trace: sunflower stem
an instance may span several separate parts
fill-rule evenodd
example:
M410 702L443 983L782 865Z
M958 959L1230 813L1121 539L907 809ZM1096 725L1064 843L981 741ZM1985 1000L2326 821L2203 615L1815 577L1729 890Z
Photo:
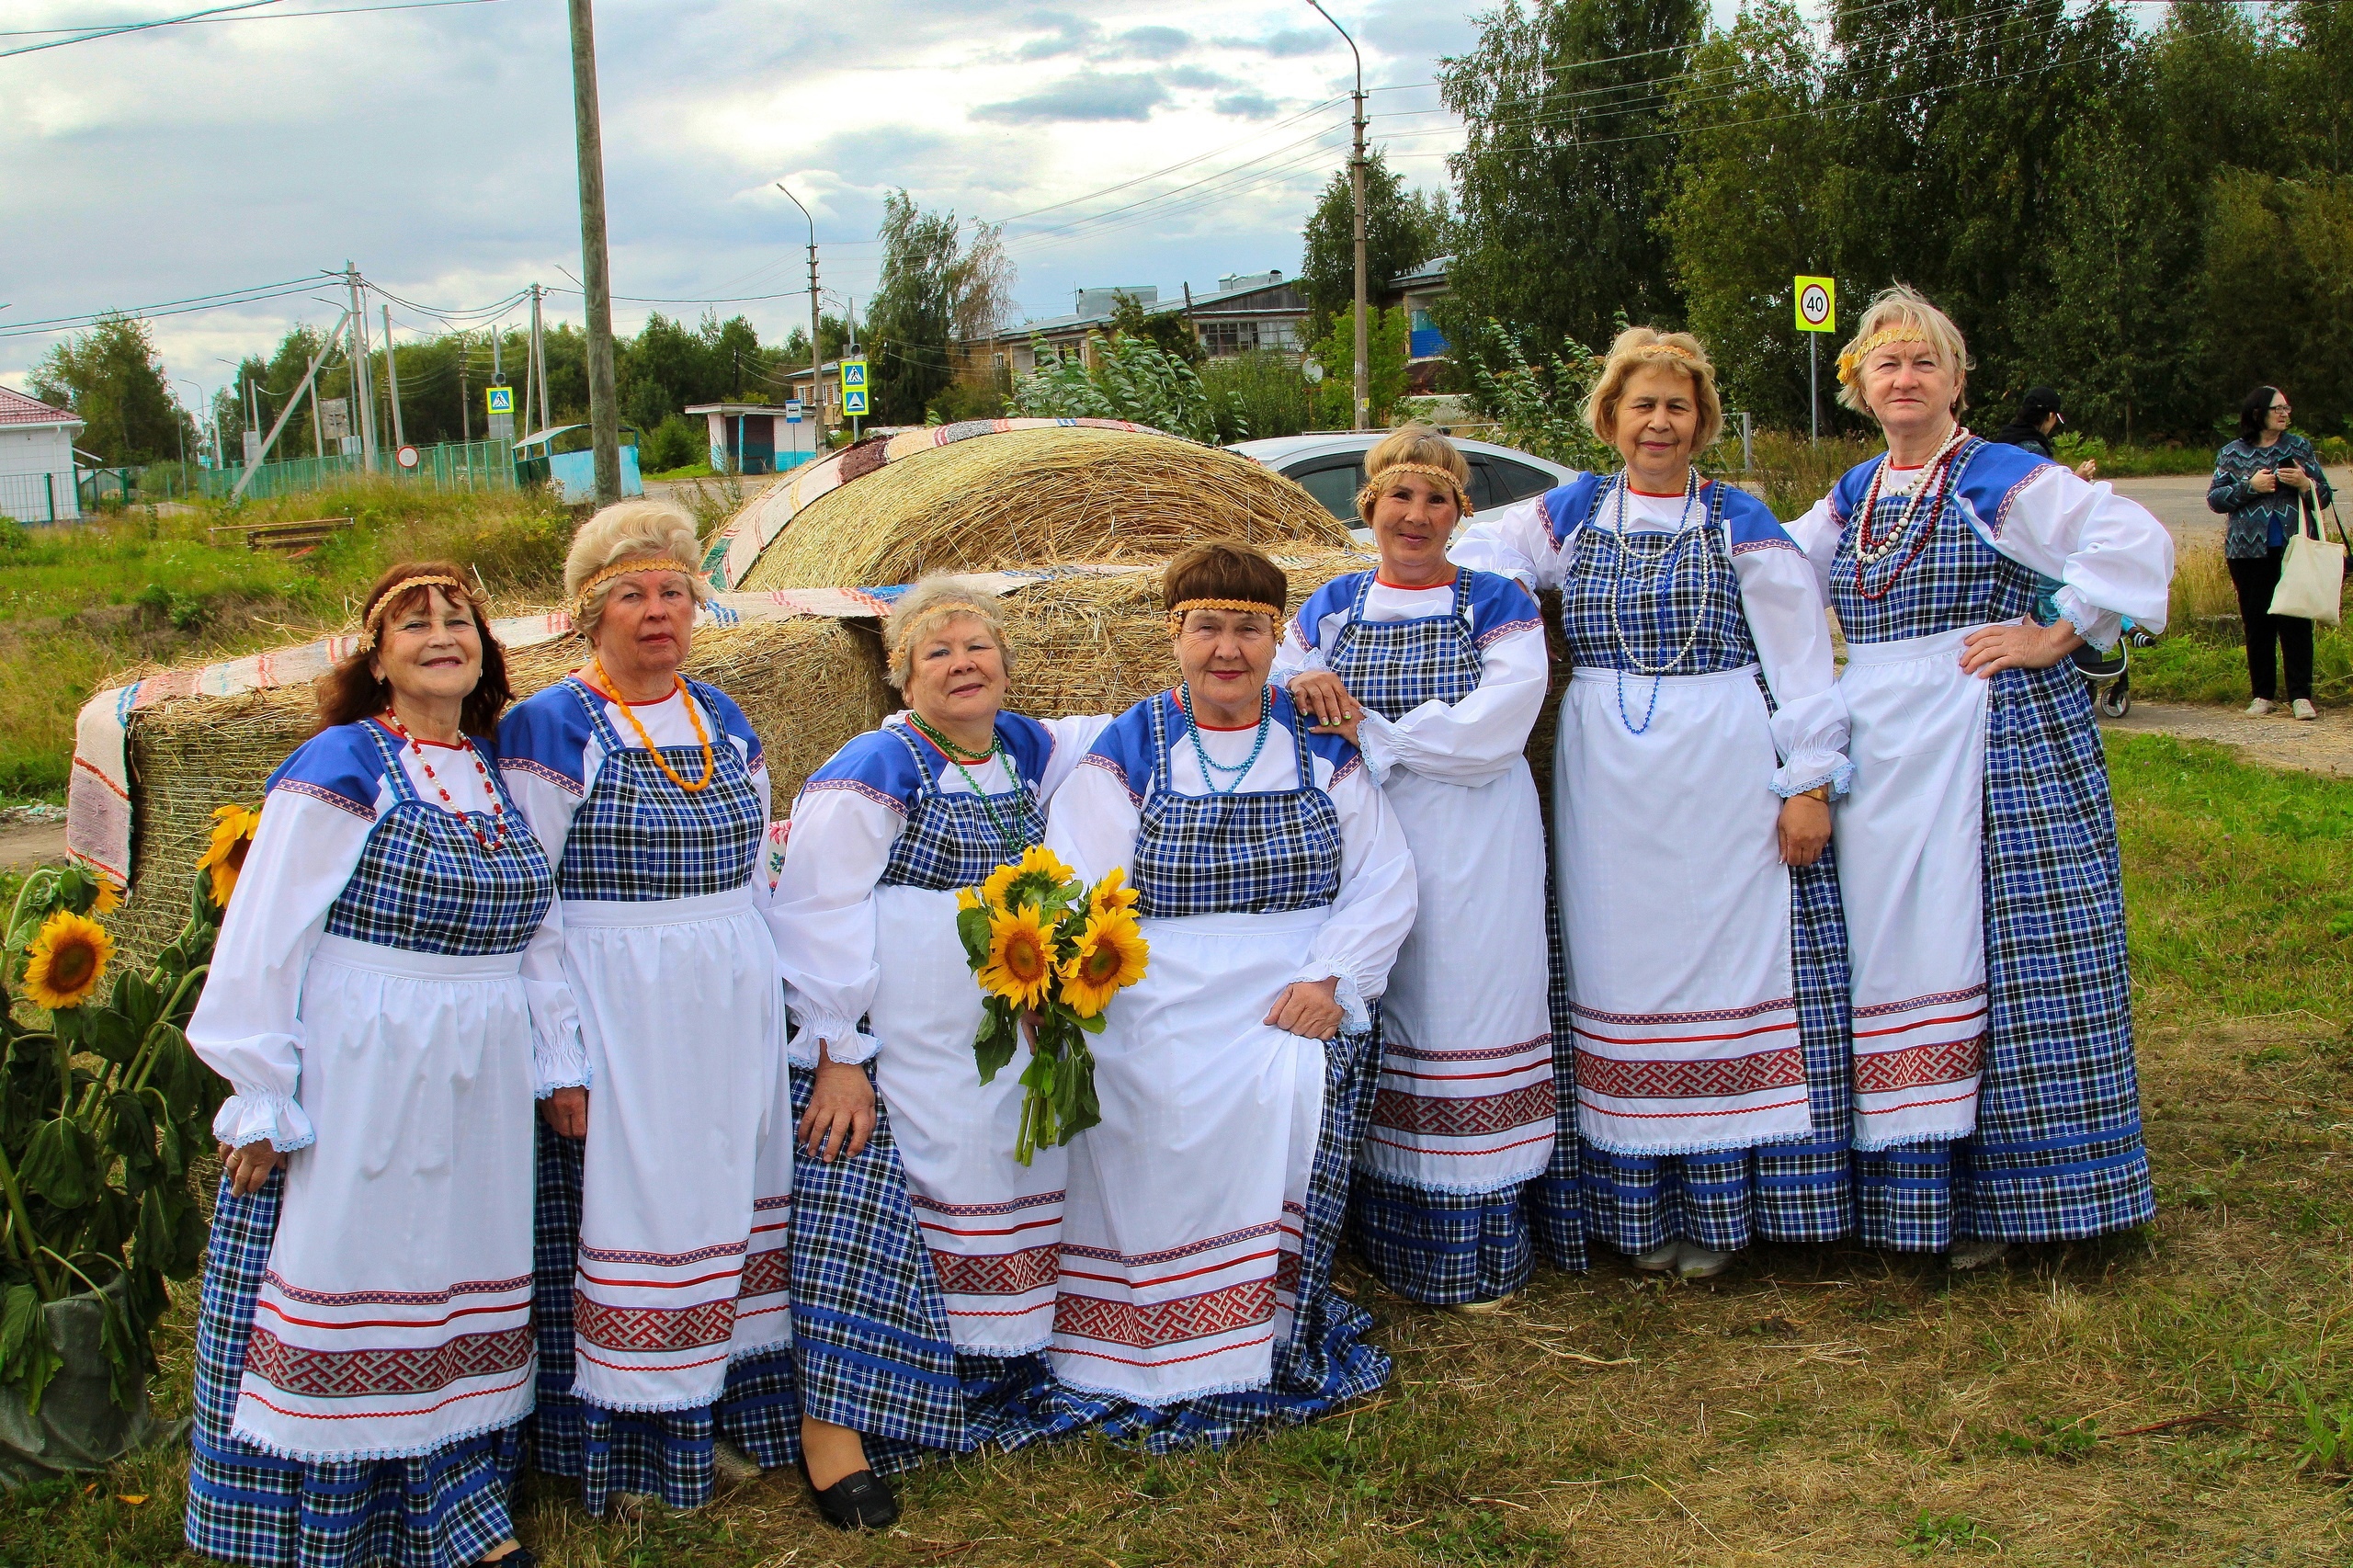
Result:
M4 1150L0 1148L0 1192L5 1192L9 1217L8 1235L10 1250L33 1274L37 1289L44 1300L54 1299L53 1287L38 1256L41 1247L28 1218L19 1183Z

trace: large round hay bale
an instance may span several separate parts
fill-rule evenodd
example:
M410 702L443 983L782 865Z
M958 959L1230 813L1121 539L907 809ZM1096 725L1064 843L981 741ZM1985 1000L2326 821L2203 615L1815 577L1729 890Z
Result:
M928 571L987 569L1058 562L1162 560L1202 538L1232 538L1268 547L1347 547L1348 533L1307 491L1239 454L1152 432L1050 427L994 431L936 446L919 446L824 493L793 513L737 582L745 589L907 584Z
M109 925L133 957L143 962L176 933L185 916L196 860L206 846L217 805L258 801L265 779L314 728L313 687L306 683L225 697L188 697L138 711L129 725L129 751L134 809L133 896ZM806 777L850 738L870 728L897 705L882 676L881 648L870 626L825 619L798 619L699 629L687 671L725 691L741 705L763 742L777 813L784 814ZM549 687L583 661L579 642L565 637L509 653L510 678L518 699Z

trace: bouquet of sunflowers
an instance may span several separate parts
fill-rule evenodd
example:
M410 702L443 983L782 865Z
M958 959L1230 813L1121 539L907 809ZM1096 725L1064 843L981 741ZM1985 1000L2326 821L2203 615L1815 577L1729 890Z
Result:
M1043 846L1032 846L1017 863L999 867L981 886L959 892L958 932L986 999L974 1054L984 1085L1016 1055L1023 1016L1035 1017L1036 1045L1020 1080L1026 1090L1014 1157L1027 1166L1038 1147L1062 1144L1101 1119L1087 1037L1104 1029L1104 1009L1116 994L1143 977L1148 953L1133 909L1138 898L1116 868L1090 888Z

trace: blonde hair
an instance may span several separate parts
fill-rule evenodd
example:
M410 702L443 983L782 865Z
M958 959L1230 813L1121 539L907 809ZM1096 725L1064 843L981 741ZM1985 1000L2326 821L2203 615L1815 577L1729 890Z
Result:
M1358 511L1369 528L1383 478L1400 468L1437 480L1441 474L1452 477L1454 497L1459 513L1468 517L1472 510L1466 490L1471 477L1468 461L1448 437L1425 423L1410 422L1390 433L1367 452L1362 466L1368 481L1358 495Z
M1958 325L1918 290L1899 282L1877 292L1858 324L1854 336L1839 355L1840 382L1836 398L1841 406L1875 418L1864 401L1861 384L1861 358L1886 340L1925 340L1944 362L1956 369L1958 384L1951 412L1956 418L1965 410L1967 375L1974 366ZM1892 331L1903 335L1899 339L1881 336Z
M887 677L903 694L910 682L916 643L934 631L958 619L976 619L985 628L997 646L1006 673L1010 676L1014 661L1000 618L992 606L992 595L962 577L937 574L918 580L891 607L883 627L888 657Z
M602 508L579 528L570 547L565 566L565 592L573 601L574 630L583 639L594 640L616 566L629 565L633 570L675 570L688 575L696 604L707 602L710 589L699 575L700 553L694 516L672 502L632 498Z
M1713 367L1699 338L1684 332L1662 333L1651 327L1629 327L1616 337L1582 410L1586 425L1604 441L1615 446L1618 408L1628 382L1638 369L1658 365L1682 372L1691 380L1698 415L1692 448L1694 456L1713 443L1722 432L1723 415Z

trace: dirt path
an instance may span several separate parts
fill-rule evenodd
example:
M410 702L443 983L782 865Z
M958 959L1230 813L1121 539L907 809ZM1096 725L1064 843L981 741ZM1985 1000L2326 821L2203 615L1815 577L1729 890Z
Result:
M66 824L62 820L13 818L0 822L0 870L28 870L41 864L61 863L66 858Z
M2299 722L2288 716L2284 708L2265 718L2251 717L2237 709L2216 705L2150 702L2137 699L2122 721L2101 720L2103 729L2165 733L2185 738L2214 742L2237 748L2245 760L2277 767L2299 769L2341 777L2353 777L2353 711L2323 709L2317 721Z

